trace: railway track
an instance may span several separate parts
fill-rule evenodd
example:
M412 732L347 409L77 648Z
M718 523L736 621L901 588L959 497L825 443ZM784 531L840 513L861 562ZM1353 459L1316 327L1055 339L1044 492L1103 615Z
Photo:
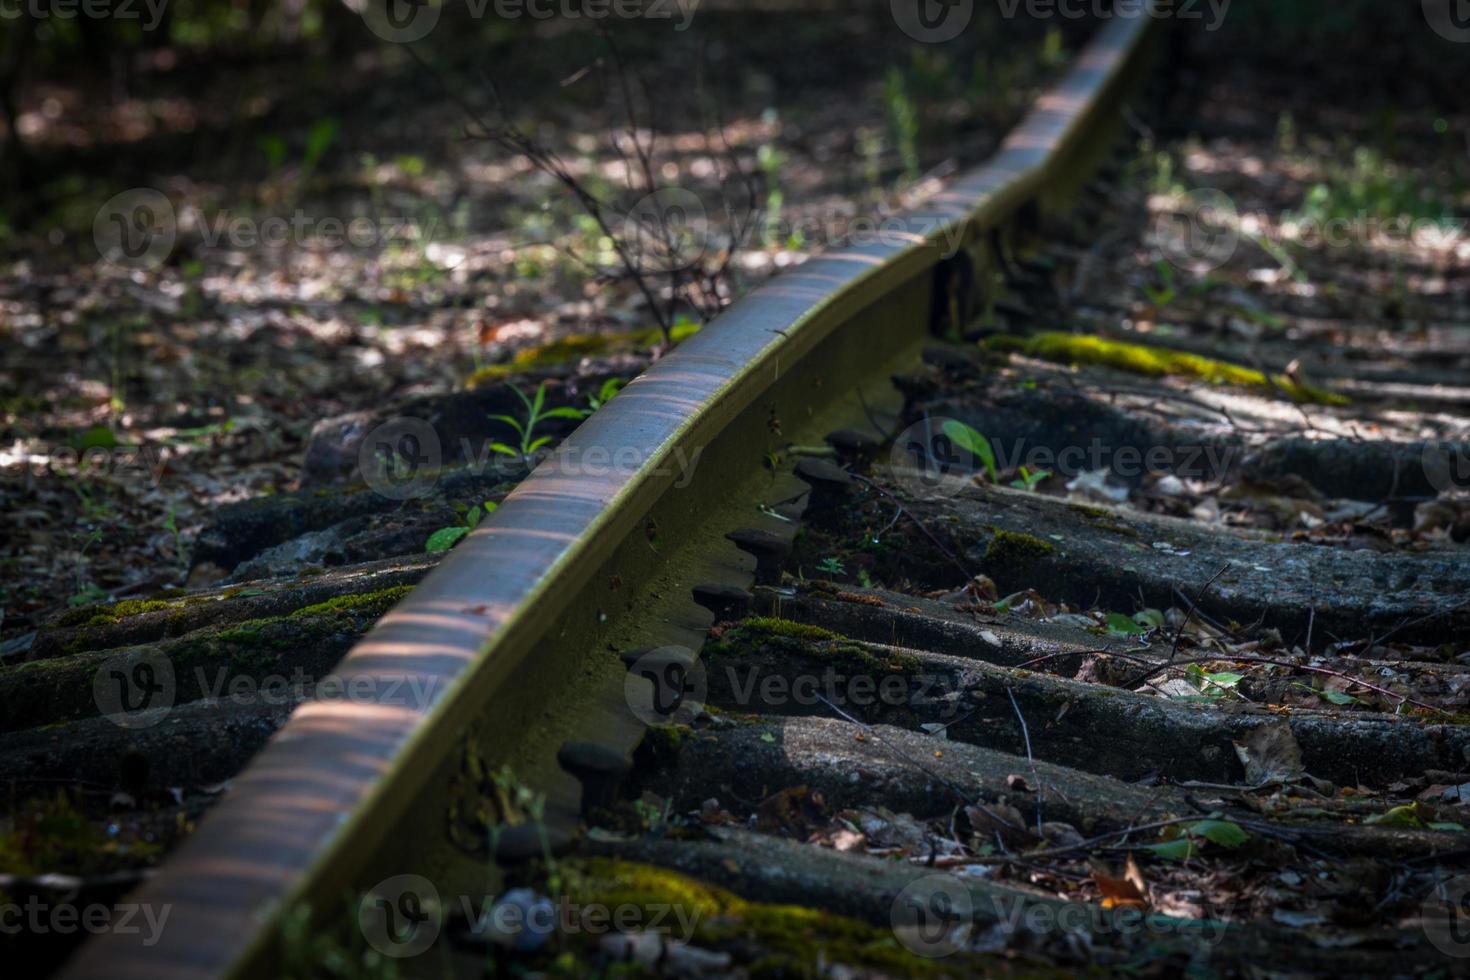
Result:
M171 784L202 819L158 870L86 885L168 917L155 929L113 930L88 942L63 971L77 977L471 972L526 957L565 973L629 960L650 972L885 975L1102 970L1243 974L1265 962L1291 973L1442 970L1459 949L1442 918L1419 927L1397 912L1434 910L1468 860L1453 821L1417 790L1463 783L1470 738L1453 710L1420 694L1458 690L1468 578L1450 543L1411 552L1323 547L1260 527L1228 530L1168 501L1155 472L1122 488L1083 464L1071 498L1017 487L987 485L984 452L963 452L971 433L1014 433L1053 454L1096 433L1112 449L1217 452L1208 482L1294 481L1302 500L1362 475L1345 493L1405 515L1443 489L1438 440L1381 444L1391 477L1270 429L1270 418L1303 412L1313 432L1353 441L1353 411L1257 346L1261 369L1209 403L1214 429L1182 416L1174 363L1143 378L1107 373L1125 361L1194 352L1187 334L1146 349L1119 335L1092 361L1042 328L1049 315L1108 320L1105 230L1126 228L1121 135L1162 54L1159 21L1111 19L993 159L905 217L905 233L827 253L759 289L659 362L573 431L535 471L476 474L461 496L515 487L445 559L357 565L319 585L235 589L225 634L189 639L215 610L184 598L65 626L41 638L38 657L0 677L11 695L60 690L55 671L102 679L76 705L45 699L13 721L7 780L70 766L140 795ZM1351 943L1334 943L1325 918L1295 900L1303 878L1330 902L1393 908ZM237 664L246 639L256 651L248 698L232 700L184 667ZM259 676L301 665L332 688L287 686L266 706ZM131 648L89 653L89 628L127 634ZM1395 870L1363 886L1341 870L1376 861ZM170 704L152 713L142 696L168 687ZM1401 660L1392 642L1440 653ZM1265 865L1297 879L1263 886ZM10 882L42 894L68 883ZM1232 876L1252 886L1222 899ZM1279 710L1303 686L1309 702Z

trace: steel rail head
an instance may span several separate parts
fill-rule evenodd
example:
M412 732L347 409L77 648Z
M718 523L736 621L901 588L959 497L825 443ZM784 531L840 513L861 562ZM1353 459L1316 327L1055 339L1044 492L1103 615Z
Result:
M1007 217L1055 176L1065 154L1110 107L1108 96L1142 48L1154 17L1111 19L988 162L960 178L922 207L904 214L895 234L859 246L835 247L756 289L654 366L583 424L415 589L346 655L334 676L336 696L319 697L301 707L241 774L199 828L131 901L167 917L159 935L113 929L89 941L62 972L70 978L190 978L242 975L261 966L276 934L278 914L298 901L335 899L431 774L441 753L562 615L583 582L678 477L678 450L704 445L757 400L773 379L857 313ZM613 453L614 465L594 469L575 462L593 446Z

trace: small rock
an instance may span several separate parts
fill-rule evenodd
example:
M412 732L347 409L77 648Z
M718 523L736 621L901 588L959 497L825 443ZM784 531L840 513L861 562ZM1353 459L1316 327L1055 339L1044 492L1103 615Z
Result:
M1070 824L1061 822L1049 821L1041 824L1041 833L1051 846L1056 848L1073 847L1083 843L1084 839L1080 832Z
M346 535L361 529L366 522L360 519L351 519L334 526L300 535L283 543L266 549L237 567L230 578L236 581L249 581L257 579L294 575L307 565L327 565L342 564L346 559L344 545Z
M1183 494L1186 489L1182 481L1172 474L1166 474L1156 482L1154 488L1157 493L1167 496L1177 496Z
M477 928L483 928L485 938L490 942L516 952L534 952L546 944L554 931L557 919L556 910L550 899L528 888L517 888L510 891L497 900L490 913L488 922L480 922Z
M369 411L356 411L339 416L320 420L313 425L303 459L301 479L303 487L341 481L354 471L358 462L358 454L364 437L382 420L376 413Z
M1127 488L1111 486L1108 482L1109 471L1104 469L1081 472L1066 484L1066 490L1081 497L1107 503L1121 503L1127 501L1129 495Z
M28 651L34 643L38 633L34 630L6 641L0 645L0 660L20 655Z
M208 587L224 580L229 574L227 570L219 565L212 562L205 561L193 566L190 570L186 584L186 588L193 590Z

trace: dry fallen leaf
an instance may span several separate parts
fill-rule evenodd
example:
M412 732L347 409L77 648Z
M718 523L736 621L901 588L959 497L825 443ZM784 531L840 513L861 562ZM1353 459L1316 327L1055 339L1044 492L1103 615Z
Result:
M1124 908L1146 909L1148 905L1148 887L1141 871L1130 853L1122 877L1114 877L1110 869L1100 861L1092 860L1092 877L1102 895L1102 905L1103 909Z
M1274 719L1249 731L1242 741L1234 742L1235 751L1245 769L1245 784L1253 787L1277 783L1292 783L1302 778L1301 749L1292 732L1289 722L1284 719Z

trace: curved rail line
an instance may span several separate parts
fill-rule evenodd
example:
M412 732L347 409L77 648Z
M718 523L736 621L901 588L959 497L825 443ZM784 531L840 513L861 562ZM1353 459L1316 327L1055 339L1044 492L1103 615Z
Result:
M587 421L418 587L349 652L336 672L354 697L304 704L236 780L227 796L133 901L171 907L169 924L156 946L113 931L88 943L62 973L69 977L174 978L260 973L270 962L277 913L298 902L330 900L394 842L386 840L473 718L501 715L516 729L534 692L517 687L526 670L568 670L552 647L586 649L605 643L604 576L614 563L622 580L647 581L666 571L658 558L631 557L626 542L642 539L656 511L669 528L691 527L734 469L733 457L781 410L801 414L819 384L832 397L851 393L863 378L883 377L889 362L927 337L939 266L966 258L983 264L992 235L1016 231L1037 205L1064 205L1081 185L1118 126L1118 105L1127 87L1143 74L1155 17L1112 18L988 163L963 176L921 208L900 215L903 232L872 244L830 250L755 290L653 367ZM616 459L638 462L593 473L577 464L589 447L603 447ZM679 486L682 465L702 450L697 484Z

